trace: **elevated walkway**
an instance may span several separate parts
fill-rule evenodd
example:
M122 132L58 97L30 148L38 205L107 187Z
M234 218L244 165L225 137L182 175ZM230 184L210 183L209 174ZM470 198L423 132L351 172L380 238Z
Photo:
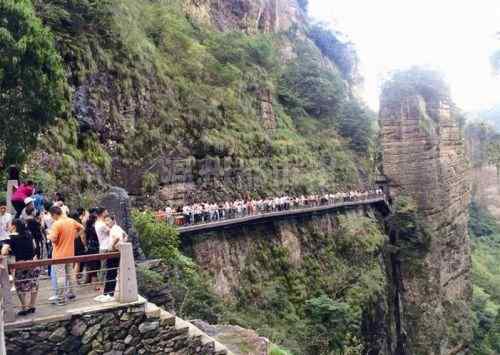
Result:
M263 222L275 219L293 217L303 215L325 212L347 208L352 208L360 206L377 205L388 211L390 207L384 195L376 197L363 200L351 201L345 201L329 204L311 207L307 207L274 212L265 213L252 215L202 224L184 226L177 229L181 235L187 235L213 231L236 226L241 225Z

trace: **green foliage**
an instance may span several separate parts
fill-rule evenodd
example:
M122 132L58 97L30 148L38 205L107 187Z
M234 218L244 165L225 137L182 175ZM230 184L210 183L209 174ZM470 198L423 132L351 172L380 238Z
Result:
M487 144L487 153L488 163L495 166L497 171L497 175L499 175L500 177L500 134L495 134L489 141Z
M153 270L151 270L141 266L138 266L136 272L137 272L138 288L142 294L146 295L150 293L150 290L156 290L161 289L164 285L164 280L163 275Z
M306 55L300 55L298 60L289 66L284 72L280 81L280 100L286 106L293 117L299 117L307 114L316 118L332 120L339 111L342 104L346 99L346 90L345 85L339 75L323 66L319 57L314 58ZM306 52L306 47L302 50Z
M494 216L485 209L481 208L475 201L472 201L469 207L469 234L473 237L485 237L500 233L499 227Z
M177 230L172 226L166 223L159 223L152 212L134 210L132 214L133 223L140 236L141 246L144 252L148 257L169 260L179 260L179 236Z
M384 290L385 279L378 260L378 253L385 240L375 220L359 215L338 216L334 223L337 227L330 233L320 233L313 229L305 228L299 235L301 245L307 250L300 265L294 265L290 260L290 251L281 245L263 241L254 246L255 250L247 259L253 262L242 272L241 286L238 290L237 304L226 313L225 321L254 329L274 342L296 354L321 354L340 353L330 349L340 349L346 353L361 351L360 329L362 309L376 299ZM255 230L255 240L259 241L259 232ZM337 322L336 317L343 320Z
M498 262L500 255L500 236L498 226L495 219L490 215L488 211L473 203L470 209L471 217L469 223L469 230L471 232L473 247L472 263L474 291L472 308L473 314L474 335L472 347L473 354L478 355L500 354L500 266Z
M3 158L5 164L20 163L26 159L28 151L34 148L37 142L39 133L64 112L67 102L65 94L66 88L66 83L60 57L55 48L52 35L35 15L31 2L27 0L3 0L0 4L0 93L0 117L0 154Z
M249 192L255 196L289 192L305 193L357 184L359 177L357 166L360 162L368 167L372 154L366 154L368 143L372 138L366 113L352 102L344 108L342 104L349 95L348 85L337 71L325 66L319 49L306 40L297 44L298 62L282 68L279 64L280 35L272 34L247 35L241 32L216 32L185 16L180 0L151 1L145 0L92 1L88 0L36 0L37 13L54 34L61 54L65 58L71 84L78 87L92 85L89 100L98 107L106 109L99 113L106 122L103 132L84 133L75 139L70 135L50 134L42 137L42 146L56 156L65 151L64 169L56 171L58 180L64 181L64 185L83 189L109 181L114 175L110 164L117 162L123 175L129 171L150 173L135 180L144 193L155 193L158 187L155 180L162 167L156 163L161 156L214 160L228 158L242 162L243 170L237 181L223 182L219 177L207 182L202 179L202 165L193 164L192 176L206 193L202 198L221 198L228 194L236 196ZM289 100L273 100L273 109L276 115L276 129L271 131L263 126L261 97L269 91L272 98L289 96ZM131 113L119 108L115 97L133 104L138 109ZM277 167L291 170L287 181L278 177L275 171ZM103 77L109 77L109 84L98 81ZM321 116L321 122L311 123L317 116ZM363 153L360 158L350 148ZM76 135L79 127L71 128Z
M449 88L441 72L431 69L423 67L413 67L406 70L399 70L392 73L385 81L382 86L382 93L381 97L390 105L401 103L401 98L409 97L413 95L419 95L423 97L426 102L430 102L449 101L450 95Z
M355 49L352 43L343 41L339 39L340 35L335 33L324 25L318 23L311 26L308 32L308 35L314 42L325 56L327 57L335 63L346 80L355 81L358 74L358 66L359 60Z
M309 335L307 345L308 353L315 354L325 354L343 352L348 342L351 338L351 333L356 333L359 326L355 312L349 304L333 300L325 295L306 301L305 311L308 316L309 328Z
M489 147L491 141L495 138L496 134L495 126L485 121L480 121L478 122L472 122L466 125L465 130L465 136L469 144L471 160L474 167L482 167L490 161L493 160L489 155L488 147Z
M338 125L339 131L344 137L349 137L353 149L358 152L370 152L373 148L375 136L375 128L376 116L374 112L364 105L361 104L357 101L351 99L343 105Z
M282 348L275 345L273 345L271 346L270 355L290 355L292 354Z

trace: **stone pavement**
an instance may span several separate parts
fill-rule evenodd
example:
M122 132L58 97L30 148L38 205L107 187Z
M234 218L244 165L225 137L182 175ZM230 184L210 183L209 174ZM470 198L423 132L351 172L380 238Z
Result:
M91 308L111 308L119 304L118 302L113 302L101 303L94 300L95 297L102 293L103 286L100 291L96 291L95 287L99 285L75 285L75 294L77 297L72 301L63 306L54 305L49 303L48 298L53 295L50 283L46 275L40 275L40 282L39 291L35 313L24 316L16 316L15 322L5 324L9 327L25 326L29 323L37 323L48 319L59 318L63 319L69 315L74 314L75 310L83 310ZM20 308L20 303L16 293L12 291L13 298L16 308L16 315Z

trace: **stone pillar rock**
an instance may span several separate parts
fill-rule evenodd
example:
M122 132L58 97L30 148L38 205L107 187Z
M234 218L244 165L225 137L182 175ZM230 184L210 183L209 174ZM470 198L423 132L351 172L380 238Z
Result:
M440 98L425 97L417 93L407 94L399 92L401 97L395 98L382 95L380 109L380 121L383 150L383 171L389 180L391 195L395 199L404 193L415 201L429 235L428 245L415 247L415 254L399 260L400 273L398 277L399 289L400 319L403 342L407 342L409 354L448 354L451 349L466 348L472 336L469 311L472 297L470 242L467 229L468 217L468 206L470 198L469 167L465 157L464 146L458 125L448 102Z
M131 212L130 199L127 191L119 187L112 187L109 191L105 193L100 202L100 205L108 210L110 214L114 216L118 225L121 226L128 235L129 241L133 244L134 255L136 259L141 259L145 257L140 247L138 234L133 227L131 216Z

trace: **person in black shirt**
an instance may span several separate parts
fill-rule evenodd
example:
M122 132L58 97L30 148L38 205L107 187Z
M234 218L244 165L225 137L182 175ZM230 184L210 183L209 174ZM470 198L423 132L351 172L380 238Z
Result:
M75 256L81 256L86 254L86 243L85 236L82 234L76 237L74 242L75 248ZM75 213L73 213L70 217L75 220L84 226L88 218L88 212L82 208L78 208ZM79 283L82 278L82 271L85 267L85 263L74 263L74 271L76 276Z
M85 224L85 235L87 250L87 254L99 254L99 242L96 231L95 227L95 223L97 219L97 213L91 213L88 218ZM86 283L92 283L92 278L96 282L98 278L98 272L101 267L101 261L92 261L86 263L87 278ZM97 286L95 290L100 290Z
M2 255L14 255L17 261L21 261L36 260L35 243L31 235L24 222L20 219L15 219L12 224L9 237L3 246L1 251ZM35 305L38 293L38 289L39 285L38 278L40 271L37 267L36 269L20 270L15 270L15 288L23 309L17 314L21 316L36 312ZM30 294L30 301L28 304L28 294Z

